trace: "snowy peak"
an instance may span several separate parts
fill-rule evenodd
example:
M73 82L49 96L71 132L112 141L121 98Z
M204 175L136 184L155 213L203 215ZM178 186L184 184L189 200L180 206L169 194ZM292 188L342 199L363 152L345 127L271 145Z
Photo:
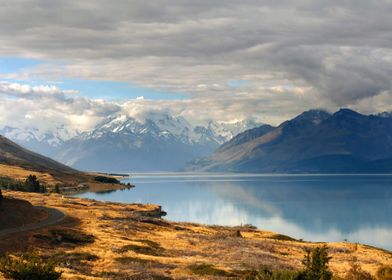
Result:
M202 144L211 143L219 145L229 140L234 136L243 131L258 125L257 123L250 121L245 121L230 123L210 121L203 125L193 125L182 116L173 116L163 113L154 113L152 112L145 115L142 119L129 116L125 114L117 114L109 117L97 125L94 130L82 134L80 137L85 140L90 139L98 139L110 134L127 135L131 135L140 137L147 136L163 139L174 139L189 144Z
M107 117L92 130L81 133L67 129L64 125L60 125L52 130L43 131L33 127L18 128L7 126L0 129L0 134L26 147L45 154L45 148L56 148L60 147L67 141L75 138L79 140L100 139L110 135L115 136L117 135L128 136L133 139L143 139L146 137L151 137L157 140L176 141L192 145L203 145L207 144L220 145L231 139L236 135L248 129L259 126L261 124L248 120L244 121L232 122L207 121L201 124L192 124L187 119L182 116L173 116L166 113L153 112L149 112L140 117L135 117L124 114L117 114Z
M27 146L37 143L45 144L51 147L57 147L66 141L76 136L79 133L76 131L70 131L63 125L57 127L52 131L40 131L39 129L32 127L21 128L17 128L9 126L6 126L0 129L0 134L22 145Z
M229 122L222 122L210 121L208 124L208 129L213 132L216 136L220 136L222 139L221 144L231 139L235 136L249 129L257 127L263 124L259 123L258 123L252 120L241 120L243 121Z

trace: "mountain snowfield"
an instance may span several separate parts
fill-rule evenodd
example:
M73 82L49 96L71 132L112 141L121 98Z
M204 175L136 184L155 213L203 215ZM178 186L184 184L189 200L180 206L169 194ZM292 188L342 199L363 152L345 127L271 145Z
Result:
M223 122L209 121L202 124L193 124L181 116L174 116L164 113L149 112L142 118L137 118L123 114L117 114L107 117L92 130L83 132L69 130L62 125L51 131L41 131L36 128L30 127L21 129L7 126L0 129L0 134L31 150L51 157L65 164L84 170L123 172L146 171L178 171L189 161L194 158L206 155L212 152L222 144L229 140L239 133L259 125L256 121Z
M61 125L52 130L47 130L43 131L37 128L33 127L27 127L21 128L6 126L0 129L0 134L24 147L36 152L50 157L54 157L58 149L68 140L78 135L80 132L75 130L71 130L67 129L64 125Z

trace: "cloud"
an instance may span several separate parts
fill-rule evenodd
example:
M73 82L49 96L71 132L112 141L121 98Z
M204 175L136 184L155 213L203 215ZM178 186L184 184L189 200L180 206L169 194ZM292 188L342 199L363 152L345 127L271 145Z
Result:
M62 106L75 106L76 112L101 111L106 112L106 106L118 108L155 108L165 106L170 110L198 119L207 117L219 119L255 117L274 124L310 108L326 108L332 110L345 106L370 112L392 109L392 105L382 104L382 100L391 100L392 49L391 15L392 5L388 0L370 1L311 1L299 0L294 4L289 0L267 1L246 0L242 1L227 0L207 1L162 0L160 4L136 1L118 1L114 4L103 0L91 2L82 1L58 1L51 3L41 0L2 1L0 13L0 55L42 59L48 63L26 68L10 75L15 79L53 81L68 78L125 82L172 93L187 93L191 96L188 100L165 101L139 100L102 106L91 100L84 100L79 97L70 98L64 91L51 93ZM35 96L33 89L29 89L28 95ZM235 88L232 81L242 81ZM47 91L57 91L54 87Z
M0 123L4 126L6 125L20 127L38 127L44 131L52 129L58 126L65 125L70 129L85 130L90 128L98 121L102 118L121 110L119 105L101 100L94 100L74 95L74 92L65 91L53 85L44 85L32 86L27 84L0 82L0 104L1 118Z

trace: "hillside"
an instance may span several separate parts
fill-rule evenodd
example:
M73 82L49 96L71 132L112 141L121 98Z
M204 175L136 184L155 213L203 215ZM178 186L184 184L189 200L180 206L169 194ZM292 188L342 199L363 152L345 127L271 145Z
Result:
M78 171L49 158L30 151L16 144L3 136L0 136L0 177L6 177L23 180L30 174L37 176L40 181L46 184L53 185L58 183L64 185L73 186L82 183L87 183L90 185L97 185L98 183L94 181L94 175Z
M50 171L54 173L79 173L79 172L67 166L57 162L51 159L28 150L18 145L6 138L0 135L0 162L4 164L12 165L17 166L36 171Z
M226 143L210 156L195 160L188 165L188 170L279 173L392 173L392 119L386 115L363 115L348 109L342 109L333 114L318 110L313 110L305 112L293 119L285 122L273 129L263 132L263 127L259 128L259 135L253 130L249 130L239 135L230 142ZM237 141L239 137L245 141Z

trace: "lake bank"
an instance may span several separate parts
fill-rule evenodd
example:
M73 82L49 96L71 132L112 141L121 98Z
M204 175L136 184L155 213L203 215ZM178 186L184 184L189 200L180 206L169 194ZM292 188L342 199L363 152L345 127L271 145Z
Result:
M192 264L208 264L228 272L237 270L258 269L263 265L273 268L300 269L305 248L320 246L320 243L305 242L269 231L260 230L246 226L238 227L206 226L201 224L172 222L158 218L161 209L158 205L126 204L103 202L86 199L65 197L61 195L53 194L46 195L5 191L5 196L28 200L34 205L56 208L68 216L61 225L31 232L8 236L0 240L0 249L18 251L33 247L41 253L49 257L69 259L61 269L64 270L64 279L73 279L80 277L87 279L119 279L128 275L151 274L164 276L170 279L200 279L189 269ZM363 269L373 273L382 265L392 265L392 253L364 245L342 242L335 243L327 243L332 257L331 268L336 274L343 275L349 268L353 258L357 258ZM59 241L52 238L54 232L66 232L73 231L75 236L89 236L85 242L67 242L63 239Z
M77 196L105 201L128 203L152 203L161 205L164 210L168 212L168 219L179 222L183 221L214 225L233 226L243 224L251 224L259 228L281 233L300 239L315 241L326 241L337 242L345 240L367 244L388 249L392 249L392 199L392 175L348 175L254 174L209 174L155 173L134 175L127 181L138 186L130 190L101 193L88 192Z

